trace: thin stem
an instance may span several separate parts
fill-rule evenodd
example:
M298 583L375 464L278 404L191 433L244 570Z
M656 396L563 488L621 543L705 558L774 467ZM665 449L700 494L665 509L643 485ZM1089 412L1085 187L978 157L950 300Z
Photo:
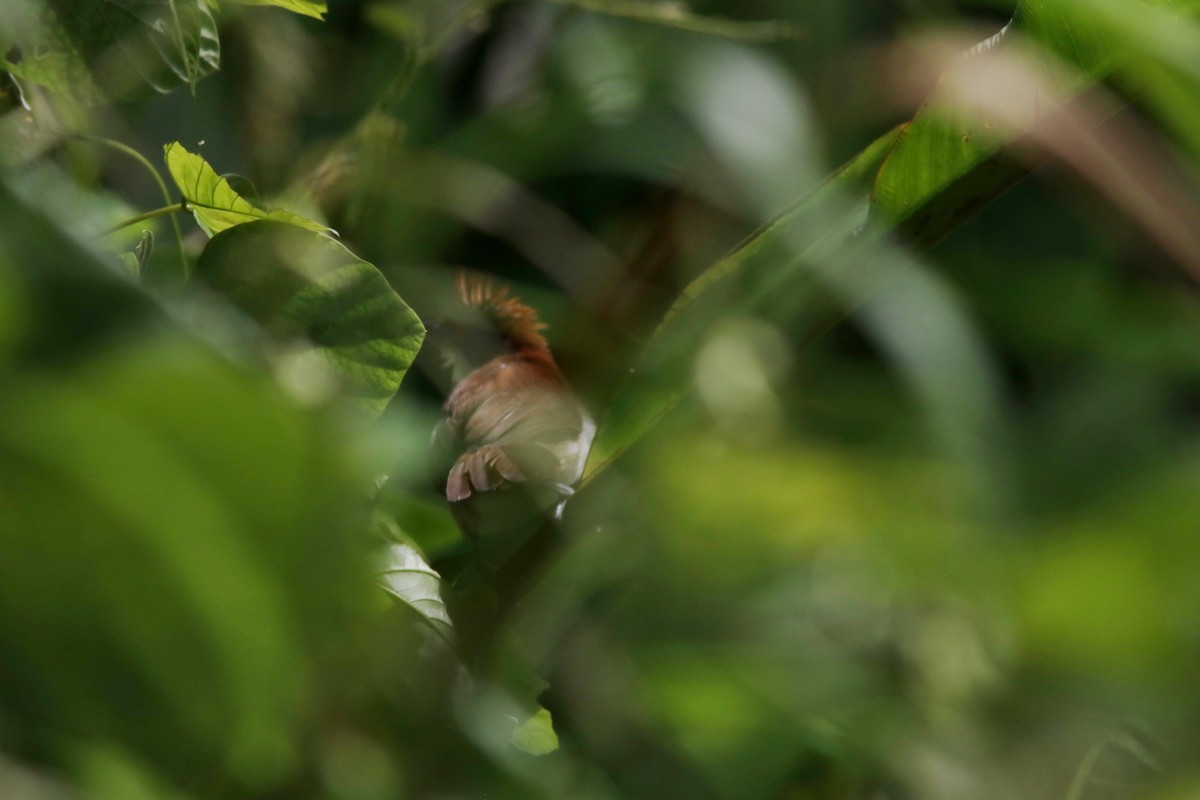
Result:
M147 212L128 219L100 232L96 238L99 238L110 234L129 226L148 219L160 216L187 211L187 205L185 201Z
M137 161L151 176L159 188L165 203L169 204L173 201L166 184L157 168L145 157L135 149L121 142L108 138L79 133L70 133L66 135L85 141L109 147ZM181 229L177 218L172 216L170 220L177 245L183 279L186 280L188 275L188 266Z

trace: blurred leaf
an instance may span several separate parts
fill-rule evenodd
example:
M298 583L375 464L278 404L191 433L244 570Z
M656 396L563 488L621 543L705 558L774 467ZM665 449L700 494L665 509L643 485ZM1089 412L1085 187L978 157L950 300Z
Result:
M28 205L54 219L70 233L81 239L92 236L134 216L138 211L117 195L101 188L84 186L65 170L52 163L40 162L11 173L7 184ZM105 236L103 243L113 250L133 248L140 242L142 228L130 226ZM144 226L155 225L154 221L145 221Z
M0 180L0 267L0 282L8 271L21 300L19 311L0 327L16 328L23 334L12 343L18 357L31 363L46 364L80 357L123 335L145 330L164 319L160 306L123 274L115 258L89 250L44 216L28 206Z
M76 746L72 755L73 766L86 790L88 800L186 800L186 795L171 788L133 757L110 744L104 742Z
M899 127L880 137L826 180L824 184L740 244L734 251L709 268L684 289L646 345L638 363L606 411L590 453L585 475L589 477L649 432L691 390L691 360L700 337L707 331L715 315L729 310L729 290L744 281L757 301L769 296L802 265L779 251L791 238L807 238L812 248L853 234L866 220L862 213L847 211L837 217L836 223L813 230L813 217L825 211L825 206L844 192L847 196L872 177L899 136ZM770 267L767 273L751 274L762 263ZM807 325L819 324L817 319L809 319Z
M426 563L419 552L411 545L399 542L392 542L387 547L377 575L377 580L394 599L415 611L443 641L450 649L456 647L453 625L442 597L444 585L440 575Z
M1170 604L1168 593L1156 574L1151 559L1140 553L1138 543L1114 537L1105 542L1093 536L1060 541L1043 549L1022 596L1022 610L1029 644L1054 661L1065 660L1095 671L1135 674L1140 669L1156 664L1161 668L1171 645L1168 631Z
M240 195L200 156L189 152L177 141L164 146L164 156L170 174L183 195L186 204L203 230L210 236L243 223L267 219L286 223L320 233L334 233L331 229L316 222L282 209L266 211L255 206Z
M11 800L79 800L79 795L63 784L48 777L0 756L0 795Z
M578 7L593 12L640 22L656 24L688 32L728 39L752 42L765 42L803 38L803 32L791 23L780 21L746 21L691 13L684 3L668 0L664 2L652 2L641 0L550 0L559 4Z
M1129 14L1125 3L1102 0L1073 0L1067 6L1072 9L1074 27L1084 26L1115 44L1122 54L1120 72L1132 80L1134 91L1140 92L1143 102L1152 107L1158 118L1173 129L1195 157L1200 157L1200 100L1198 96L1200 69L1193 56L1200 44L1200 23L1180 15L1200 11L1200 4L1192 0L1180 0L1157 7L1150 6L1139 10L1138 14Z
M872 188L872 209L894 224L906 221L923 211L925 215L908 224L919 247L932 246L1027 174L1027 169L1006 161L992 159L1003 144L1018 136L1009 123L1001 125L981 114L967 114L957 110L953 102L941 98L935 89L934 96L904 128L880 169ZM1011 23L1000 32L963 55L963 60L983 58L993 50L1004 47L1015 35ZM963 65L957 62L950 67L948 76ZM933 206L939 195L945 195L944 203ZM945 74L939 81L949 80Z
M299 352L296 366L307 375L308 368L331 370L374 416L381 412L395 393L421 346L425 331L421 322L373 265L360 259L335 240L310 230L269 219L234 226L215 236L204 249L197 264L197 276L285 343L300 338L308 346ZM318 357L315 362L305 357L310 353ZM320 372L307 377L320 381Z
M229 0L233 2L248 5L266 5L279 7L301 15L307 16L322 20L327 12L327 4L322 0Z
M980 59L1002 52L1011 53L1016 36L1023 35L1062 58L1077 71L1068 73L1046 71L1039 79L1049 79L1065 99L1083 91L1089 83L1105 77L1128 56L1116 30L1131 16L1162 13L1159 8L1188 13L1200 8L1196 0L1143 0L1122 4L1117 24L1106 30L1098 24L1094 11L1076 0L1019 3L1012 23L959 58L940 79L938 88L905 129L881 169L872 191L872 209L893 224L902 224L907 237L918 249L930 248L1027 175L1032 165L1017 164L1003 156L1000 149L1018 139L1037 121L1044 120L1054 107L1052 99L1044 95L1044 87L1028 81L1022 86L980 87L979 91L1003 92L996 102L1003 105L1003 112L988 111L985 103L969 108L944 88ZM1044 56L1029 56L1027 66L1045 65Z
M198 81L218 68L220 54L216 24L205 0L111 0L79 3L68 0L12 0L0 24L0 68L88 104L124 97L146 84L163 93L183 83L194 87Z
M305 656L343 616L357 576L365 579L365 548L353 544L349 484L340 459L308 415L288 404L268 382L249 378L192 344L173 339L129 350L110 351L60 375L10 377L0 394L0 550L0 631L0 704L43 749L82 735L107 739L160 764L182 765L188 773L220 762L237 781L252 785L275 782L292 769L301 698L310 679ZM154 709L152 714L132 714L130 708Z
M550 712L542 708L525 722L517 726L513 731L511 739L512 743L517 749L535 756L546 755L558 749L559 741L554 729Z
M1145 684L1188 679L1196 648L1190 633L1196 620L1197 592L1193 577L1200 547L1193 534L1200 522L1200 507L1194 502L1194 485L1200 473L1200 453L1193 442L1189 450L1178 452L1168 464L1099 494L1072 514L1060 514L1048 522L1036 545L1022 550L1023 578L1016 600L1026 647L1045 664L1102 678L1137 680Z
M406 57L411 60L402 65L399 83L405 86L411 75L410 70L417 64L423 63L439 53L463 27L475 20L482 20L491 7L501 4L502 0L394 0L385 0L368 5L366 16L369 22L383 32L407 46Z

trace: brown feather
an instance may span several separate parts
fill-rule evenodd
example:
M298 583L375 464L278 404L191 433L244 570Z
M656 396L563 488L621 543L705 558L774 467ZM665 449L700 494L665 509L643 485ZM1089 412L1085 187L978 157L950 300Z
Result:
M460 273L457 286L463 303L482 311L513 348L472 371L455 386L443 406L444 418L435 435L435 445L458 455L446 478L446 497L457 505L479 492L490 492L515 484L569 487L575 483L594 427L558 368L541 333L545 327L533 309L511 294L506 286L496 290L489 279Z
M508 286L495 287L490 277L471 274L463 271L458 273L457 282L460 300L467 306L479 309L496 328L498 332L519 347L548 350L548 344L542 332L548 326L539 319L536 310L524 303L521 298L510 294Z

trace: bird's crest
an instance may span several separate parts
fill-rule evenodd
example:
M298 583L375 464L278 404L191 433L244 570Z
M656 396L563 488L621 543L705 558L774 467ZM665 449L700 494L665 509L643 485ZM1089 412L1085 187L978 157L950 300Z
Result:
M479 309L496 328L498 332L518 346L549 348L542 331L547 327L539 318L536 310L523 302L521 298L511 294L507 285L496 288L490 277L459 272L457 279L459 297L465 305Z

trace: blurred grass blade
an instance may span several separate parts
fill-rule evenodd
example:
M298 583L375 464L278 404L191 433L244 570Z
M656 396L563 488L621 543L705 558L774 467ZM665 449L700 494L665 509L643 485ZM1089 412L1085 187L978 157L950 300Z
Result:
M581 8L595 13L668 27L692 33L728 39L752 42L767 42L803 38L804 32L796 26L784 21L746 21L696 14L689 11L684 4L670 0L666 2L648 2L641 0L551 0L556 3Z
M327 5L325 1L309 0L227 0L244 5L265 5L278 7L302 15L311 17L320 20L324 20L324 16L327 12Z
M305 342L294 365L316 382L329 369L373 416L381 412L399 387L424 338L424 326L373 265L360 259L337 241L314 231L272 220L261 220L235 226L216 235L206 246L197 263L197 277L261 324L282 342ZM320 356L319 364L303 357L308 353Z
M268 219L297 226L304 229L321 233L334 233L329 227L283 209L263 210L252 204L232 188L227 180L216 173L203 157L189 152L177 141L164 146L164 156L168 170L199 225L211 237L234 226L252 221Z

